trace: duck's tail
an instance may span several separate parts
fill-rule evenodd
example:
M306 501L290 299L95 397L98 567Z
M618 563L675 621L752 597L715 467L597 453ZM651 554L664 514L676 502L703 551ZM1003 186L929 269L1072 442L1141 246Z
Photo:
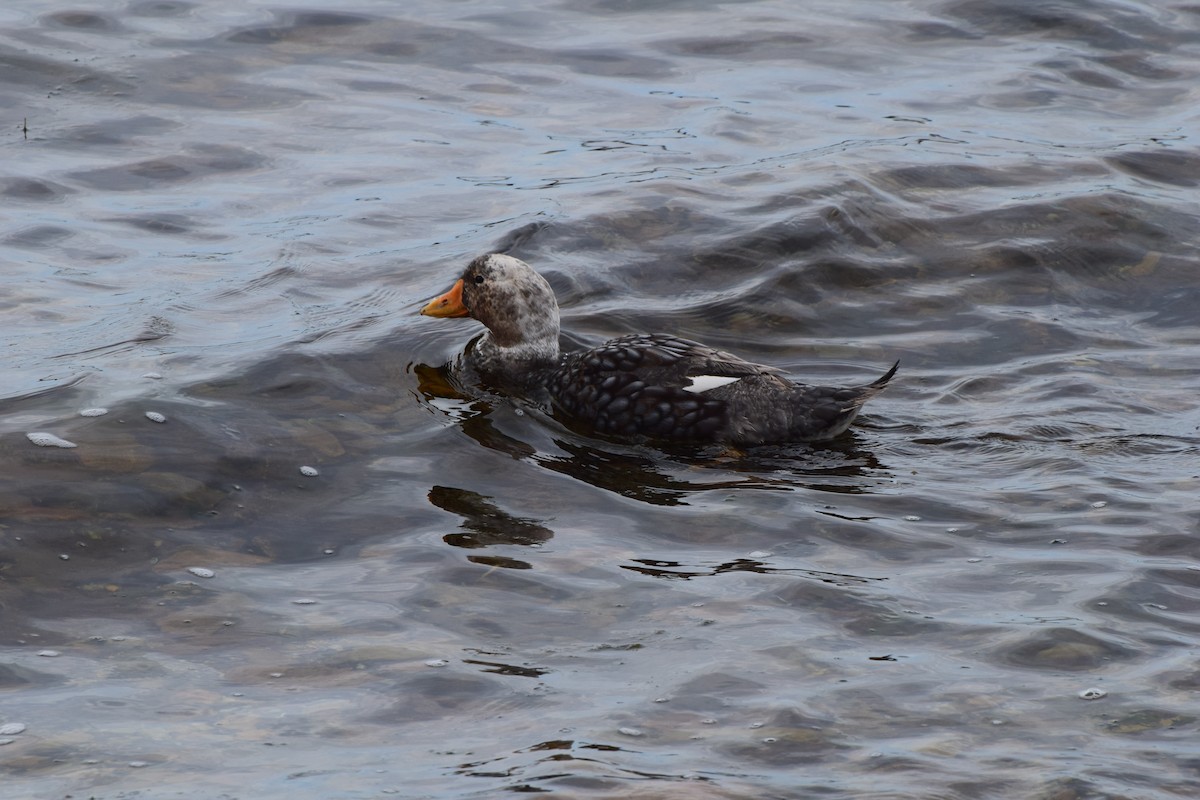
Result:
M861 408L863 404L877 395L887 386L892 377L896 374L899 364L898 359L887 372L879 378L869 384L863 385L852 390L855 395L852 401L852 405L857 409Z
M868 397L873 395L884 388L896 373L900 364L898 359L885 374L865 387L873 390Z
M819 441L832 438L844 432L850 425L866 402L882 391L897 371L899 364L898 360L884 375L869 384L846 388L796 385L790 394L791 418L788 436L797 441Z

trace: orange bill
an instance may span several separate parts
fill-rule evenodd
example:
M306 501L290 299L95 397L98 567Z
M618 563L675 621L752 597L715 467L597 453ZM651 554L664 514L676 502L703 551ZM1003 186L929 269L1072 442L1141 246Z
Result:
M432 300L420 310L421 315L441 318L452 318L469 316L469 312L462 301L463 280L459 279L448 291Z

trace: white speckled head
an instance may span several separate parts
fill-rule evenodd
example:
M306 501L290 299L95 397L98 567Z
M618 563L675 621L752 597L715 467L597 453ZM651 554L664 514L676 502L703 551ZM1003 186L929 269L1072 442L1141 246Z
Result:
M490 254L474 259L463 273L462 301L472 317L485 325L489 331L488 341L479 343L480 348L494 347L507 352L502 355L509 358L558 358L559 310L554 293L548 282L526 263L514 257L501 254Z

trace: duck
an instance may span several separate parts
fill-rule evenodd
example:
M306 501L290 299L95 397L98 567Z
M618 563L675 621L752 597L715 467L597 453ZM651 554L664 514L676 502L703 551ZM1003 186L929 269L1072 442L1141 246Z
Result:
M866 402L883 390L898 370L898 361L881 377L868 384L854 387L815 386L791 381L782 370L667 333L637 333L618 337L594 347L566 353L560 351L560 313L555 293L547 280L526 262L505 253L491 253L474 258L448 291L427 302L418 313L431 318L473 318L487 329L461 357L481 380L505 393L535 402L579 432L613 439L731 447L827 441L846 432Z

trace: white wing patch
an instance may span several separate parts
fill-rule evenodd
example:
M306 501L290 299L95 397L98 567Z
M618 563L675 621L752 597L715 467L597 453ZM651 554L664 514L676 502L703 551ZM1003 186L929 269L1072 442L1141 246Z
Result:
M709 375L700 375L696 376L687 376L691 383L687 386L681 387L686 391L699 394L733 383L741 379L740 377L719 376Z

